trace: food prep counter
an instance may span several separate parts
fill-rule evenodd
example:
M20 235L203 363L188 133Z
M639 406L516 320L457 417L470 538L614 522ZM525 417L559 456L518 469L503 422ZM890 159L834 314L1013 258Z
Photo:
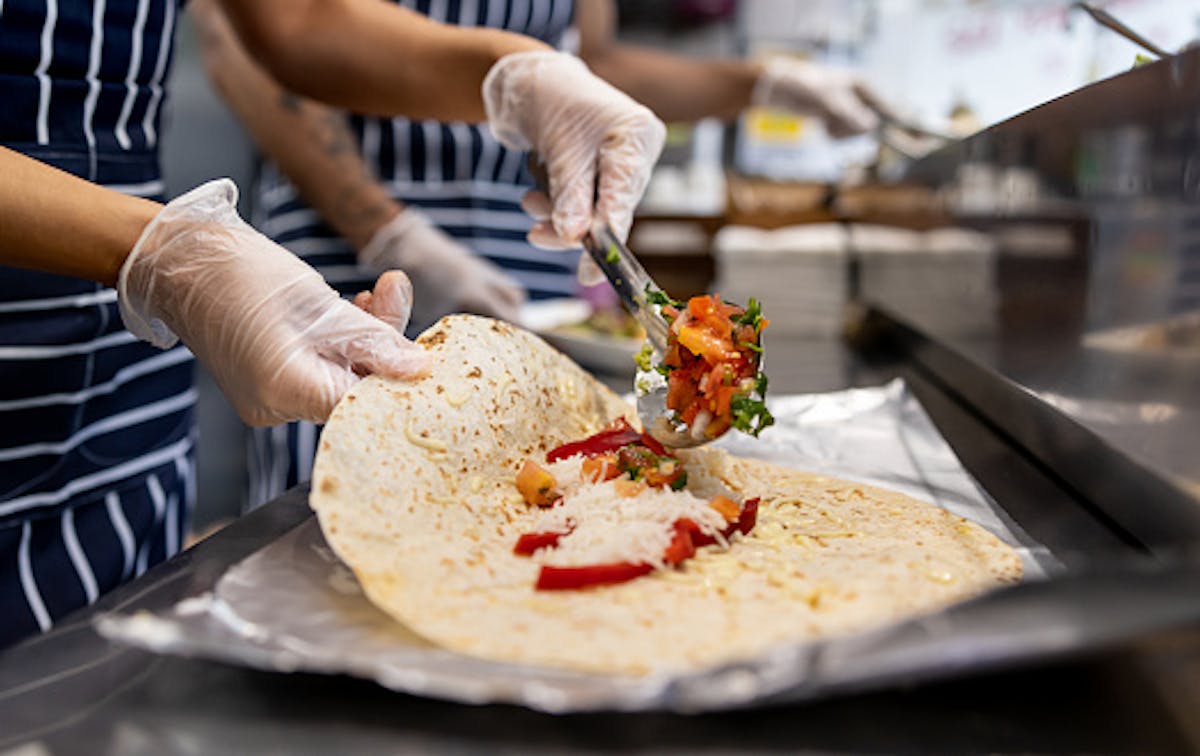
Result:
M932 681L809 704L705 715L639 714L547 715L509 706L466 706L407 696L347 677L263 672L214 662L157 655L111 644L96 634L91 621L102 611L162 608L210 589L226 569L310 518L305 490L298 487L118 590L51 631L0 654L0 753L162 753L467 751L558 752L626 749L741 752L818 750L909 752L948 751L1177 751L1200 746L1194 713L1200 706L1200 627L1170 628L1077 657L1069 648L1032 666L978 672L967 678ZM1077 496L908 358L856 352L839 342L778 339L770 345L775 389L788 393L831 388L805 383L805 365L814 350L836 355L845 385L874 385L895 376L903 376L967 467L1004 507L1024 512L1035 506L1070 519L1078 504ZM1200 574L1147 575L1140 591L1198 590ZM1093 531L1069 536L1106 544L1108 535Z

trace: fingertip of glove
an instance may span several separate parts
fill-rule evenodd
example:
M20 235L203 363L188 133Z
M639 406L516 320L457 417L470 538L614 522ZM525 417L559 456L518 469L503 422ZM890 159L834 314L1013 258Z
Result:
M527 235L527 239L533 246L552 251L566 251L580 248L580 243L562 238L548 221L535 223Z
M395 345L380 349L373 356L372 364L366 365L370 372L391 378L412 379L423 377L429 373L430 365L428 354L423 349L406 341L401 345Z

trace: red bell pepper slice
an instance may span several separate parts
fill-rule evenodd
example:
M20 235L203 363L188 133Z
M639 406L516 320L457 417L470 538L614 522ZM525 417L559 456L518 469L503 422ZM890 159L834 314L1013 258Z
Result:
M616 584L626 582L649 573L654 569L651 564L616 563L571 567L542 566L535 586L537 590L569 590L601 585Z
M514 548L514 554L526 556L531 555L540 548L557 546L558 540L569 533L551 532L521 534Z
M591 455L614 451L628 444L640 441L642 434L630 426L624 418L618 418L610 427L584 439L564 444L551 450L547 454L547 462L555 462L578 454Z
M555 462L579 454L591 456L614 451L633 443L640 443L659 456L668 456L662 445L650 436L635 429L622 417L613 422L610 427L579 441L569 442L549 451L546 458L548 462Z

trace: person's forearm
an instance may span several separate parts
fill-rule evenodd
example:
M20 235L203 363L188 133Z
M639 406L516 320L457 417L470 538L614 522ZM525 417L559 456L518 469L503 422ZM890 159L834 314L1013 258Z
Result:
M402 210L400 204L392 200L368 169L342 113L287 92L251 59L213 0L194 0L190 7L200 32L204 63L219 92L255 140L261 151L271 158L297 187L300 195L339 233L358 249L366 245L378 229Z
M583 58L594 72L651 109L666 122L685 122L710 117L732 120L751 104L751 94L760 70L756 65L740 60L694 60L643 48L622 45L597 56Z
M454 121L482 122L485 117L481 94L481 83L494 63L508 53L549 48L533 38L497 30L459 27L435 22L416 12L380 0L220 0L249 53L287 89L320 101L360 112Z
M731 120L750 104L751 95L761 70L757 64L734 59L700 60L619 43L616 36L617 15L614 0L578 0L575 7L575 23L580 36L580 55L594 72L648 107L665 121L692 121L705 117L716 117Z
M120 268L145 227L161 208L157 203L108 190L0 146L0 264L89 279L110 286L115 285Z

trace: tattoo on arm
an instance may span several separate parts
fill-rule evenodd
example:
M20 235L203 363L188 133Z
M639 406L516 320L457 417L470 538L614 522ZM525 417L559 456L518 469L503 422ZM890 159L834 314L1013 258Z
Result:
M326 218L342 235L359 244L365 243L375 231L394 214L399 203L389 197L360 153L359 147L343 113L310 103L292 93L284 92L279 99L279 106L300 119L306 134L317 151L333 164L328 174L335 182L326 186L321 209L328 214Z

